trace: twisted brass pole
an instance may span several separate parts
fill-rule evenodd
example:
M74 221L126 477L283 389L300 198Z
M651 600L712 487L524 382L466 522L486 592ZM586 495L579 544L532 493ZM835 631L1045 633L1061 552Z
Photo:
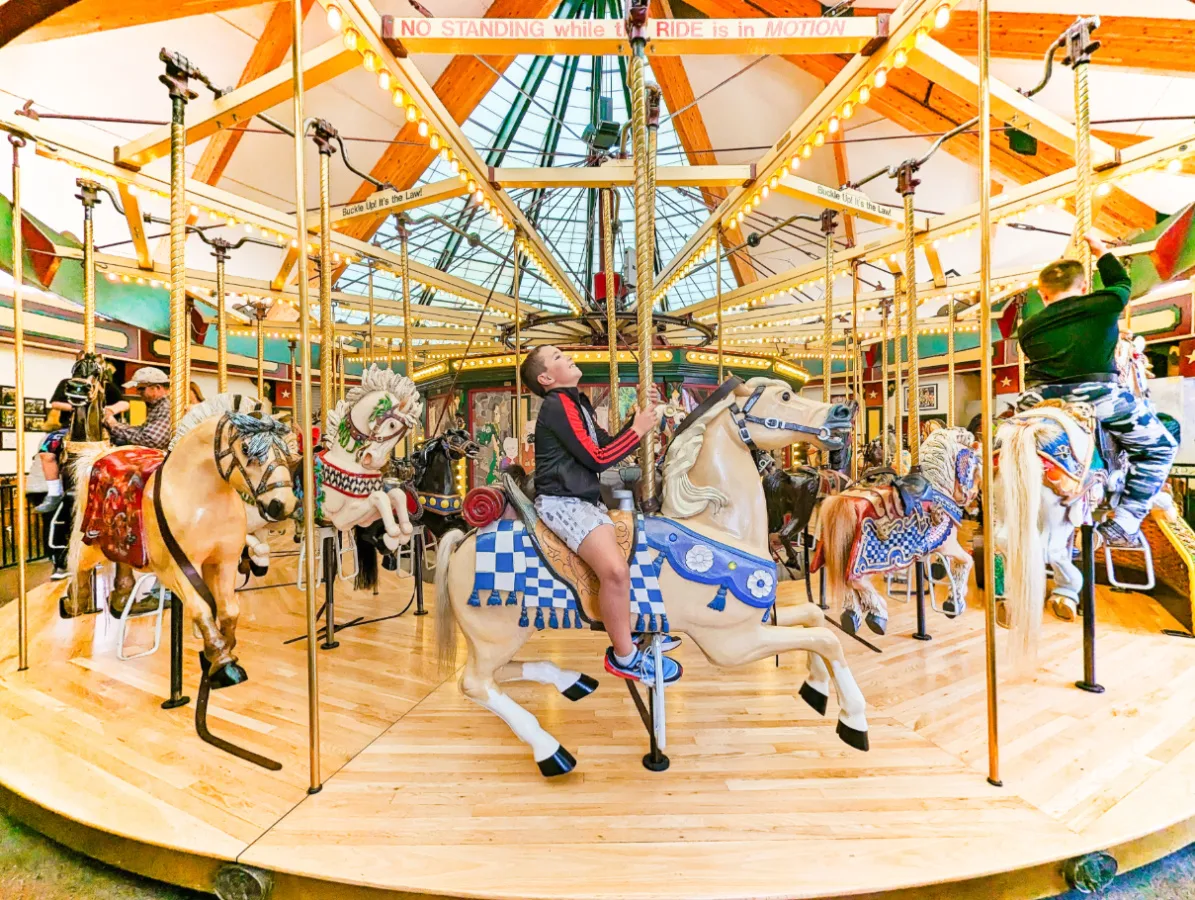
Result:
M1022 393L1026 390L1025 385L1025 369L1026 363L1024 354L1019 340L1020 334L1020 330L1023 325L1024 319L1024 306L1023 301L1018 303L1017 318L1017 329L1015 337L1015 341L1018 367L1018 392Z
M304 541L305 593L309 744L309 793L316 793L322 788L320 752L320 736L316 612L316 543L314 465L312 433L311 336L306 245L308 235L306 210L307 206L304 157L304 76L302 42L303 3L292 0L292 60L296 233L300 248L299 257L303 268L298 279L300 337L303 359L301 382L303 415L298 425L303 447L302 490Z
M1081 58L1074 61L1074 86L1076 110L1076 173L1075 224L1078 253L1089 283L1092 275L1093 263L1090 249L1082 237L1092 229L1092 173L1090 155L1090 114L1087 60Z
M228 393L227 350L227 333L228 329L226 299L225 267L227 256L227 251L217 244L215 255L216 261L216 270L215 275L216 285L214 298L217 309L217 394Z
M409 256L409 234L405 224L400 222L399 228L400 244L400 265L402 293L404 374L406 378L413 379L414 368L412 338ZM404 439L406 454L409 459L413 451L415 435L409 429Z
M718 370L718 383L721 384L725 380L724 363L723 299L722 274L721 269L723 246L721 221L715 224L716 241L715 246L715 267L717 310L717 348Z
M338 370L338 401L343 401L345 397L347 376L345 355L343 346L338 346L337 350Z
M368 349L365 363L366 367L375 363L374 351L375 306L374 287L374 262L370 260L367 276L368 304Z
M169 242L170 264L170 349L171 371L170 387L171 409L171 426L174 430L187 411L189 386L186 369L190 332L187 310L185 274L185 254L187 206L185 187L185 108L189 92L172 86L170 90L172 105L170 132L170 238Z
M293 339L289 341L290 361L290 373L292 416L292 423L296 425L299 421L299 400L297 384L296 342Z
M903 192L904 207L905 295L908 318L907 333L909 366L908 373L908 438L911 467L918 467L920 459L920 420L918 322L916 275L914 208L914 190L917 180L910 178L907 190Z
M888 344L888 336L889 302L881 301L881 409L880 435L883 461L886 466L891 462L888 451L887 432L889 423L888 400L889 365Z
M904 474L901 433L905 412L903 388L902 366L904 350L902 346L901 321L901 304L904 276L898 274L895 278L893 304L893 330L894 344L893 348L894 386L894 429L896 444L894 467L898 473Z
M516 461L522 466L523 429L522 422L522 380L520 363L521 341L520 265L520 255L517 249L517 239L512 257L512 295L514 302L514 363L515 377L514 410L513 420L514 426L514 436L517 442Z
M632 54L631 62L632 136L634 148L634 194L635 204L637 279L637 322L639 334L639 364L638 405L644 409L648 407L653 379L652 355L654 290L652 218L650 208L652 194L645 79L645 71L648 64L645 51L646 39L641 35L632 39ZM655 455L654 434L648 433L641 443L641 484L643 501L650 504L655 494Z
M25 466L25 418L24 405L25 391L24 368L23 250L20 148L25 146L25 139L11 133L8 138L12 146L12 217L13 283L14 384L15 398L14 402L16 471L16 529L14 537L16 553L17 581L16 587L18 630L18 671L28 669L28 611L26 557L28 546L28 529L27 488Z
M320 343L320 387L322 400L323 428L326 433L329 429L329 415L336 402L335 337L331 295L332 281L332 270L330 188L329 170L332 147L330 142L320 139L318 133L316 140L319 151L320 233L319 277ZM301 234L300 243L307 237Z
M955 303L952 296L948 303L947 350L948 379L947 384L947 427L955 427L956 423L955 400L955 376L956 372L955 347Z
M93 209L97 201L95 184L81 180L77 182L82 189L79 197L83 202L84 210L83 243L83 349L85 354L95 354L96 334L96 312Z
M988 224L991 220L991 155L990 36L989 0L978 0L978 66L979 70L978 103L980 163L979 170L980 226L980 343L983 452L982 457L982 483L984 514L982 526L984 541L983 564L986 575L984 579L986 678L988 723L989 783L999 786L998 692L995 632L994 522L992 496L994 469L992 456L993 440L993 395L991 344L991 230Z
M863 449L863 420L866 414L866 406L863 396L863 379L861 349L859 338L858 301L859 292L858 259L851 263L852 285L852 315L851 356L852 390L856 404L856 416L852 433L856 451L852 455L852 477L857 479L860 471L860 459Z
M833 324L833 299L834 295L833 278L834 252L834 211L827 210L822 213L822 228L824 236L824 304L823 361L823 402L829 404L831 397Z
M264 353L265 349L264 326L264 316L262 311L258 311L256 315L257 370L257 395L259 400L265 400L264 385Z
M620 415L618 347L617 308L613 221L614 211L614 198L613 189L604 189L601 194L601 201L603 237L603 259L606 299L606 321L610 396L608 420L609 432L614 435L620 428Z

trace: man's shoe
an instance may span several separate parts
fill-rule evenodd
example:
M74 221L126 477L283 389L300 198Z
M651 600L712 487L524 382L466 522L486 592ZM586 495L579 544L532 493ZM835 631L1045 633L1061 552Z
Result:
M605 667L607 672L623 679L641 682L651 687L655 682L655 667L653 654L637 651L634 658L625 666L619 664L615 658L614 651L611 646L605 654ZM662 657L664 684L670 684L679 680L683 672L681 665L669 657Z
M1139 531L1133 534L1128 533L1114 520L1109 519L1098 524L1095 528L1110 549L1141 549L1141 537Z
M51 580L58 581L69 578L69 571L63 566L58 566L56 565L51 576Z
M63 494L53 494L46 497L38 506L34 508L34 511L42 515L52 515L59 507L63 501Z
M680 646L682 642L680 638L667 633L662 633L661 648L662 652L670 652ZM632 640L637 643L645 637L649 644L652 635L638 632L632 632Z

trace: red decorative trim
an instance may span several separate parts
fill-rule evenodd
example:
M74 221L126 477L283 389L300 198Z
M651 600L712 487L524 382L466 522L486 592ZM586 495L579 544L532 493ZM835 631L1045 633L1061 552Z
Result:
M574 434L596 463L600 465L616 462L631 452L639 442L638 436L629 429L604 447L598 447L591 438L582 418L580 410L576 403L565 394L561 394L562 405Z

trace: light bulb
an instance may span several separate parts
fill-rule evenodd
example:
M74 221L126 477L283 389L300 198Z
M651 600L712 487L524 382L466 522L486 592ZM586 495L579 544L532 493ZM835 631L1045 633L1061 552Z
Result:
M908 62L908 54L906 49L902 47L896 50L893 56L893 68L900 69L906 66Z
M419 116L418 109L412 104L408 104L405 111L407 122L413 123L418 121Z
M815 146L820 147L824 145L825 139L825 133L820 130L815 133L813 138L813 142Z
M200 212L199 207L193 204L190 208L190 215L194 217L198 216Z
M462 184L465 184L468 180L468 173L464 170L460 170L457 174ZM454 159L454 163L456 162ZM457 165L459 166L459 162Z
M344 32L342 39L344 47L350 51L354 51L358 48L359 42L359 35L354 29L350 28Z
M363 64L367 71L374 72L379 70L380 62L376 54L371 50L366 50L362 55Z
M788 165L790 172L794 174L798 171L800 165L800 161L798 157L794 156L789 162Z
M433 151L440 149L440 139L438 135L434 133L430 135L429 145Z
M778 186L779 182L779 175L774 174L769 182L769 187L774 189Z
M828 130L830 134L834 134L839 130L840 122L838 116L831 116L828 122Z
M887 81L887 70L881 67L876 70L874 78L874 84L877 89L882 89L885 85Z
M805 143L801 148L800 152L800 156L805 159L809 159L811 157L813 149L809 143Z
M455 158L451 158L449 162L449 167L453 174L462 174L460 171L460 164Z
M428 137L430 128L426 119L420 119L418 125L417 130L420 137Z
M942 29L948 24L951 12L949 5L943 4L935 11L934 18L934 25L935 29Z
M396 86L393 91L392 99L393 105L397 108L402 108L405 101L405 96L401 88Z
M914 38L914 47L920 47L924 44L925 40L929 38L929 31L924 27L917 29Z
M1166 171L1172 174L1178 174L1182 169L1182 163L1180 159L1176 158L1169 161L1166 166Z
M391 76L389 71L383 68L378 74L378 83L380 88L384 91L389 91L391 86Z
M766 199L769 195L770 191L770 187L765 184L762 189L761 193L762 195L762 199ZM757 201L759 199L757 195Z
M852 117L854 110L853 104L849 101L847 101L842 106L840 114L842 120L848 120Z
M326 9L326 17L329 28L335 31L339 31L343 22L343 18L340 8L334 4L329 4Z
M446 146L443 146L440 151L440 157L441 161L447 163L450 158L450 152Z
M480 189L476 189L474 192L474 200L480 204L485 197L484 192Z
M477 183L472 179L467 180L467 189L469 193L474 193L477 189Z
M859 103L864 105L870 100L870 89L868 85L865 84L860 87L858 98Z

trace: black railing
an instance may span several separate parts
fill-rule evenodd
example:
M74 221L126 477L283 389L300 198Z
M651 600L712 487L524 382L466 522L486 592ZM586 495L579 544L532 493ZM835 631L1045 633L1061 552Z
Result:
M16 488L15 479L5 478L0 484L0 568L15 566L17 562L16 533ZM26 554L26 561L42 560L48 556L42 517L34 511L35 504L27 499L28 524Z

